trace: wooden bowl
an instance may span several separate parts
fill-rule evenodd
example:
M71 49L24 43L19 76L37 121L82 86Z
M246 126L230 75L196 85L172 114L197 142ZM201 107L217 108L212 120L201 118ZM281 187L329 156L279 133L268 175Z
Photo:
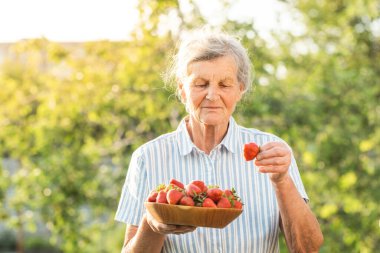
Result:
M160 222L165 224L186 225L200 227L223 228L229 224L241 214L243 210L239 209L229 208L213 208L195 207L179 205L175 205L165 204L150 202L145 202L144 204L146 208L153 217Z

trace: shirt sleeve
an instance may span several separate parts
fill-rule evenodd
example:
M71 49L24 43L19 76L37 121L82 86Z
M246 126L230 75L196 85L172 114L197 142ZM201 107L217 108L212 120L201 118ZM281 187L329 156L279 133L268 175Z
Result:
M133 152L132 156L127 173L126 179L122 189L121 197L120 198L117 211L115 216L115 220L128 224L138 226L141 220L145 210L143 202L146 198L148 193L147 184L147 177L146 170L141 148Z
M289 173L299 193L303 199L307 202L309 201L309 198L307 194L301 178L297 163L293 154L293 151L289 144L282 139L280 137L279 140L280 141L286 144L291 151L291 163L289 169Z
M307 202L309 201L309 199L304 187L300 174L298 168L296 161L292 153L291 158L291 164L289 170L290 175L298 191L303 199Z

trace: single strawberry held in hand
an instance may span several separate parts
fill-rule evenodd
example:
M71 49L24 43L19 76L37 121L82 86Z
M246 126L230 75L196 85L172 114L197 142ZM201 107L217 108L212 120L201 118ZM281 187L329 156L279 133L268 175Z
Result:
M260 151L260 149L258 145L256 143L252 142L244 145L244 157L246 161L250 161L254 159Z

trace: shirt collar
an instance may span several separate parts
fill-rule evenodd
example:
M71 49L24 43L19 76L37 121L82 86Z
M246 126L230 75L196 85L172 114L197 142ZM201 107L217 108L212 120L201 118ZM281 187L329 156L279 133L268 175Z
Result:
M176 131L177 133L177 138L179 149L180 155L184 156L188 154L193 150L197 150L198 149L191 140L191 139L187 130L186 123L186 118L185 118L183 119L182 119ZM229 124L226 136L223 139L220 145L224 146L227 150L233 153L234 153L238 150L239 146L238 139L238 126L233 117L230 117Z
M177 141L179 148L180 153L183 157L184 156L188 154L196 147L192 141L187 130L186 123L187 117L183 118L185 119L182 119L176 131L177 133Z
M221 143L227 150L233 153L236 153L239 148L239 143L238 126L236 122L233 117L230 117L228 129L226 136L223 139Z

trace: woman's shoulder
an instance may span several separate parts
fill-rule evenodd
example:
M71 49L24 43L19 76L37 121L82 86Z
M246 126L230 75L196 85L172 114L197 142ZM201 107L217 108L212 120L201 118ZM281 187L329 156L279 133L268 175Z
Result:
M241 136L243 140L251 139L262 140L259 142L278 141L284 142L284 140L278 136L272 133L263 131L255 128L250 128L242 126L239 125L239 128Z
M171 145L176 142L177 139L175 130L174 132L169 132L161 135L143 144L134 152L139 153L140 153L156 149L159 149L167 145Z
M240 132L243 134L250 135L256 135L269 136L279 138L279 137L272 133L263 131L255 128L251 128L239 125Z

